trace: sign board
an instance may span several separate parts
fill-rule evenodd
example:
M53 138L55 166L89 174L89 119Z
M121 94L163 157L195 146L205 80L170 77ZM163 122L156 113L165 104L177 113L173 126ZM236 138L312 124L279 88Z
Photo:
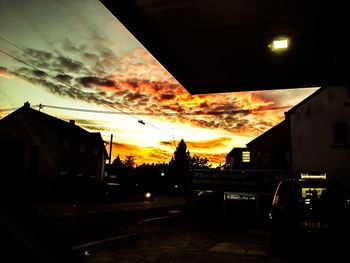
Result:
M189 190L208 190L230 192L254 192L252 193L261 192L274 192L278 183L283 177L288 176L288 173L280 171L268 171L246 170L227 170L205 169L194 169L190 171L188 181Z

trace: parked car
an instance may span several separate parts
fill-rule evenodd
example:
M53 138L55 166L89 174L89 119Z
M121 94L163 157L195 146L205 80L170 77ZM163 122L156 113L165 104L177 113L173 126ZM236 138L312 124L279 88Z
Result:
M347 191L343 184L337 180L326 179L325 176L320 179L318 177L291 179L281 181L278 186L275 193L269 218L271 223L271 242L272 248L291 247L312 240L312 243L322 240L330 240L339 239L340 234L348 233L349 225L349 201Z

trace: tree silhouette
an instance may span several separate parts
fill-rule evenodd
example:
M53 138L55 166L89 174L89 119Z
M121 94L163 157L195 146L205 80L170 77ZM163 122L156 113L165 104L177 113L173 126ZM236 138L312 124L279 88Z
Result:
M123 164L128 168L134 168L135 164L135 156L131 155L127 155L123 162Z
M174 153L174 157L171 163L173 163L175 169L175 175L174 180L177 185L182 189L186 189L187 185L187 179L189 171L190 166L190 162L191 156L190 158L190 153L187 149L187 145L183 139L181 139Z
M211 168L211 164L208 163L208 159L206 158L202 158L197 155L195 155L190 157L190 168L193 169L207 169Z
M111 170L111 174L116 175L120 174L123 167L123 164L121 160L120 161L120 156L118 155L114 160L112 163L110 170Z

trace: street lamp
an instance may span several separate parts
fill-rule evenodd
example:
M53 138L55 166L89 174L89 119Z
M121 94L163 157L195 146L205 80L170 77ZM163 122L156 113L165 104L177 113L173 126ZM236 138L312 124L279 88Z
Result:
M286 37L278 37L274 39L273 40L268 46L271 50L272 51L276 53L283 52L289 49L290 45L290 39Z

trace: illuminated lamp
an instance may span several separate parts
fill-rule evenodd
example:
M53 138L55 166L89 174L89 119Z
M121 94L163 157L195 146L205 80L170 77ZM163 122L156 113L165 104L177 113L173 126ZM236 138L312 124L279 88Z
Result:
M270 43L269 48L274 52L282 52L288 50L288 49L290 46L290 42L289 38L284 37L280 37L275 39Z

